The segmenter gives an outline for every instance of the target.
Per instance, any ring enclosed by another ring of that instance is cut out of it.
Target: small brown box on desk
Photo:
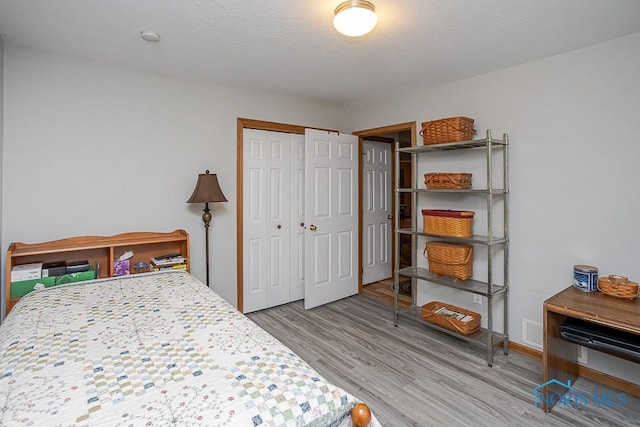
[[[636,282],[629,281],[627,277],[615,275],[610,275],[607,277],[601,277],[598,279],[597,286],[598,290],[603,294],[619,298],[633,300],[638,296],[640,289],[640,285]]]

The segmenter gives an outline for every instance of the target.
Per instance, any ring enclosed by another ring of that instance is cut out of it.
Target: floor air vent
[[[529,345],[538,349],[542,349],[543,345],[543,324],[535,321],[523,318],[522,321],[522,334],[523,344]]]

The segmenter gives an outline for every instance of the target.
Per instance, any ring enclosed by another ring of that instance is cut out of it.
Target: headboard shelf
[[[6,315],[20,298],[11,298],[11,271],[13,266],[37,262],[69,261],[85,259],[92,265],[100,264],[99,277],[112,277],[114,273],[113,261],[126,251],[131,250],[134,254],[130,261],[132,266],[138,262],[148,262],[152,257],[172,253],[178,253],[186,258],[187,271],[190,271],[190,257],[189,234],[184,230],[176,230],[172,232],[132,232],[109,236],[80,236],[39,243],[27,243],[15,242],[10,244],[7,251],[6,278]]]

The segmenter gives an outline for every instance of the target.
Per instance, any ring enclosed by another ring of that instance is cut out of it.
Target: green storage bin
[[[44,278],[33,279],[22,281],[11,282],[11,287],[10,298],[20,298],[32,291],[33,291],[36,284],[40,283],[47,287],[51,287],[56,285],[56,277],[42,277]]]
[[[71,273],[55,277],[55,285],[59,285],[95,279],[95,270],[88,270],[90,271]]]

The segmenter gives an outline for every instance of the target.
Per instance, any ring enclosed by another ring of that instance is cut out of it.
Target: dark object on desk
[[[594,323],[582,321],[574,318],[567,318],[560,328],[560,335],[565,339],[586,347],[614,354],[627,359],[636,361],[640,361],[640,336],[627,332]]]
[[[70,261],[66,263],[66,273],[68,274],[73,273],[84,272],[89,271],[89,264],[88,260],[81,260],[77,261]]]

